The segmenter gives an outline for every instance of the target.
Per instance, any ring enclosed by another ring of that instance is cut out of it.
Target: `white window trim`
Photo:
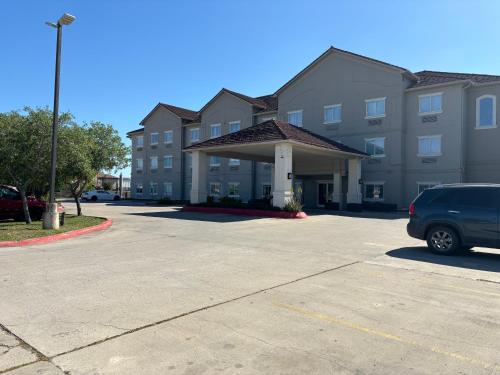
[[[441,182],[431,181],[427,182],[423,181],[424,182],[420,181],[421,182],[417,182],[417,194],[419,193],[420,189],[420,185],[432,185],[436,186],[437,185],[441,185]]]
[[[222,183],[220,182],[210,182],[209,185],[209,195],[211,196],[215,196],[219,197],[222,196]],[[211,190],[212,186],[216,186],[217,184],[219,187],[219,194],[212,194]]]
[[[136,148],[143,148],[144,146],[144,137],[142,134],[141,136],[137,136],[136,141]],[[138,139],[142,139],[142,143],[140,145]]]
[[[239,120],[237,121],[232,121],[228,122],[229,128],[229,132],[231,132],[231,125],[235,124],[239,124],[239,130],[237,131],[241,130],[241,121]]]
[[[363,199],[364,201],[373,202],[383,202],[385,199],[385,185],[386,181],[367,181],[363,183]],[[382,185],[384,189],[384,197],[381,199],[370,198],[366,198],[366,186],[368,185]]]
[[[302,115],[302,123],[299,125],[293,125],[299,127],[303,127],[303,111],[301,108],[300,110],[296,110],[290,111],[287,112],[287,121],[288,123],[288,118],[290,114],[301,113]]]
[[[323,121],[323,124],[332,124],[341,123],[342,121],[342,103],[338,104],[328,105],[325,105],[323,108],[323,120],[325,116],[325,110],[332,108],[336,108],[340,107],[341,109],[341,119],[330,122]]]
[[[190,131],[190,136],[189,138],[190,142],[198,142],[200,139],[200,128],[192,128],[188,130]],[[198,138],[196,139],[192,139],[192,135],[194,131],[198,131]]]
[[[153,132],[155,133],[151,133],[150,136],[150,145],[158,145],[159,137],[159,133],[157,132]],[[153,135],[157,135],[158,141],[155,143],[152,142],[152,137]]]
[[[150,170],[157,170],[158,168],[158,157],[156,156],[152,157],[150,157]],[[156,168],[153,168],[152,161],[154,159],[156,159]]]
[[[211,124],[210,127],[210,139],[216,138],[222,136],[222,127],[220,123],[214,123],[216,124]],[[218,127],[220,130],[220,135],[214,136],[212,136],[212,129]]]
[[[442,150],[443,146],[442,141],[442,135],[432,135],[428,136],[418,136],[417,139],[418,139],[417,146],[417,157],[433,157],[442,156]],[[419,143],[421,139],[431,139],[433,138],[439,138],[440,140],[441,147],[441,151],[440,153],[430,154],[421,154],[419,151]]]
[[[369,153],[367,151],[367,145],[369,141],[377,140],[379,139],[383,139],[384,143],[384,154],[376,155],[370,155],[371,158],[381,158],[386,157],[385,146],[386,148],[386,137],[376,137],[372,138],[365,138],[365,153]]]
[[[381,97],[379,98],[365,99],[365,119],[369,119],[382,118],[386,117],[387,107],[387,97]],[[385,111],[383,115],[368,116],[368,103],[371,102],[380,101],[383,100],[384,102],[384,107]]]
[[[417,103],[418,107],[418,112],[419,116],[423,116],[435,114],[439,114],[443,113],[443,92],[438,92],[434,93],[424,94],[418,95],[418,99]],[[421,112],[420,109],[420,99],[424,97],[429,97],[436,96],[439,95],[441,96],[441,110],[439,111]]]
[[[496,115],[496,96],[491,94],[486,94],[476,98],[476,124],[475,129],[479,130],[486,129],[490,129],[497,128]],[[480,101],[483,99],[487,99],[485,98],[489,98],[493,99],[493,124],[488,126],[480,126]]]
[[[164,159],[163,157],[164,163],[164,169],[172,169],[173,167],[173,155],[164,155]],[[165,159],[167,159],[170,158],[172,162],[171,161],[171,166],[166,166]]]
[[[238,182],[228,182],[227,187],[228,185],[228,197],[235,198],[239,198],[240,196],[240,194],[234,195],[230,194],[230,185],[237,185],[238,187],[238,192],[240,189],[240,183]]]
[[[212,167],[220,167],[221,165],[220,156],[219,158],[219,162],[217,163],[212,163],[212,157],[209,157],[209,166]]]
[[[173,130],[167,130],[169,131],[164,131],[164,143],[167,144],[171,144],[173,143]],[[169,141],[165,141],[165,134],[166,134],[169,133],[172,135],[171,139],[172,137],[172,140]]]

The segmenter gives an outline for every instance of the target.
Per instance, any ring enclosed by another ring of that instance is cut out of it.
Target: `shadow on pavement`
[[[397,258],[429,263],[438,264],[455,267],[492,272],[500,272],[500,253],[492,253],[469,251],[459,255],[451,256],[436,255],[430,252],[427,247],[405,247],[386,252],[386,255]]]
[[[128,213],[128,215],[151,217],[160,218],[170,219],[185,220],[195,221],[212,222],[222,223],[237,222],[260,219],[260,217],[242,216],[231,215],[223,214],[201,213],[189,212],[181,212],[178,207],[176,211],[168,211],[150,212],[132,213]]]
[[[366,211],[359,212],[331,210],[318,208],[309,208],[305,207],[304,210],[308,216],[319,216],[323,215],[336,216],[346,217],[363,218],[367,218],[387,220],[396,220],[401,219],[408,218],[408,214],[406,211],[402,212],[388,212]]]

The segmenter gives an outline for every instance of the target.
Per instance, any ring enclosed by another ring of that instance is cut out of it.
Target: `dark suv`
[[[410,236],[427,241],[429,248],[437,254],[450,255],[462,250],[466,250],[476,246],[496,248],[500,248],[500,225],[499,221],[500,203],[500,185],[494,184],[453,184],[436,186],[422,192],[412,203],[409,210],[410,220],[407,226],[407,231]]]

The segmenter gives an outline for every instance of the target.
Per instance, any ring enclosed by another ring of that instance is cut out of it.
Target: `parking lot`
[[[424,243],[406,236],[404,215],[388,214],[332,215],[315,212],[307,220],[290,220],[184,213],[175,208],[158,207],[126,202],[83,203],[84,214],[111,217],[115,224],[108,230],[47,245],[0,249],[0,373],[10,374],[209,374],[216,373],[239,374],[492,374],[500,372],[500,251],[477,248],[466,256],[440,257],[427,252]],[[68,212],[74,211],[74,205],[67,203]]]

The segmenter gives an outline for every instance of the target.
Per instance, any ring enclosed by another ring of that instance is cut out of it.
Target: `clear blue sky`
[[[392,63],[416,71],[423,69],[483,73],[500,75],[500,1],[489,0],[409,1],[289,1],[259,0],[247,1],[73,0],[2,1],[0,8],[0,30],[2,49],[0,61],[0,112],[21,108],[25,105],[36,106],[52,106],[55,41],[55,30],[46,26],[44,21],[55,20],[66,11],[78,17],[75,23],[64,30],[60,107],[73,113],[79,121],[99,120],[114,125],[124,138],[126,132],[138,128],[139,121],[160,101],[197,110],[223,87],[254,96],[272,93],[331,45]]]

